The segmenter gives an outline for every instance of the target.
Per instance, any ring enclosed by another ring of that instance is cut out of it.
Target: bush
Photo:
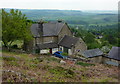
[[[50,51],[49,53],[48,51],[47,55],[51,55]]]
[[[18,49],[18,45],[14,45],[10,48]]]
[[[41,67],[43,70],[46,70],[50,68],[52,66],[46,65],[45,65]]]
[[[95,66],[95,64],[84,63],[82,62],[78,62],[75,64],[83,66]]]
[[[8,63],[10,64],[8,65],[15,66],[19,67],[20,66],[18,62],[16,61],[12,61]]]
[[[36,68],[37,66],[37,64],[30,64],[30,67]]]
[[[15,61],[18,60],[14,57],[7,56],[3,56],[3,60],[8,61]]]
[[[95,42],[91,43],[88,43],[87,45],[89,50],[90,49],[101,48],[101,45],[99,43]]]
[[[46,59],[49,61],[54,61],[59,62],[60,60],[61,59],[57,59],[53,57]]]
[[[36,64],[37,64],[43,61],[44,60],[38,57],[35,57],[37,58],[32,58],[34,59],[30,60],[31,61]]]
[[[62,53],[63,56],[68,56],[68,53]]]
[[[39,54],[41,52],[39,51],[41,50],[37,49],[36,48],[35,53]]]
[[[50,72],[54,74],[56,74],[60,76],[63,76],[69,78],[73,78],[71,77],[75,76],[75,74],[72,70],[68,69],[64,69],[63,67],[58,66],[56,67],[55,67],[51,69],[49,69]]]

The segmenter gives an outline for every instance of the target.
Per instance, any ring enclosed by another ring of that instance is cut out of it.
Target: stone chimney
[[[43,23],[44,23],[41,19],[38,23],[38,29],[40,36],[43,35]]]
[[[63,20],[58,20],[58,24],[59,23],[63,22]]]

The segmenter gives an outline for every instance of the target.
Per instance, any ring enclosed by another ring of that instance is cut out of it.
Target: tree
[[[108,41],[109,43],[115,45],[113,44],[117,44],[117,40],[113,35],[109,34],[107,35],[105,35],[103,39]]]
[[[6,12],[3,8],[2,10],[2,40],[4,44],[5,47],[9,48],[11,46],[12,42],[14,42],[16,40],[24,40],[29,41],[31,38],[30,30],[29,28],[31,24],[30,22],[27,22],[27,18],[24,14],[23,15],[21,11],[12,9],[11,8],[10,13]]]
[[[86,43],[91,43],[95,42],[95,37],[92,33],[88,33],[85,37],[84,39]]]

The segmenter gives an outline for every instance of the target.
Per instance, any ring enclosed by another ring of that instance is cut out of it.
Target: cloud
[[[72,10],[70,9],[75,10],[73,9],[80,10],[78,9],[82,10],[80,9],[85,10],[114,10],[116,9],[117,11],[118,3],[119,0],[1,0],[0,3],[0,8],[22,8],[26,9],[24,8],[40,9],[67,9]]]

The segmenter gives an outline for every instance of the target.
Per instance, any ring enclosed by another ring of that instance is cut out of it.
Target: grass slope
[[[39,55],[25,54],[17,53],[7,52],[3,52],[3,57],[0,59],[3,60],[3,71],[2,78],[3,82],[117,82],[118,80],[117,76],[118,72],[118,71],[117,67],[104,65],[100,64],[92,64],[92,65],[88,63],[84,63],[79,61],[79,62],[73,65],[68,64],[68,63],[64,65],[59,63],[61,59],[45,55]]]

